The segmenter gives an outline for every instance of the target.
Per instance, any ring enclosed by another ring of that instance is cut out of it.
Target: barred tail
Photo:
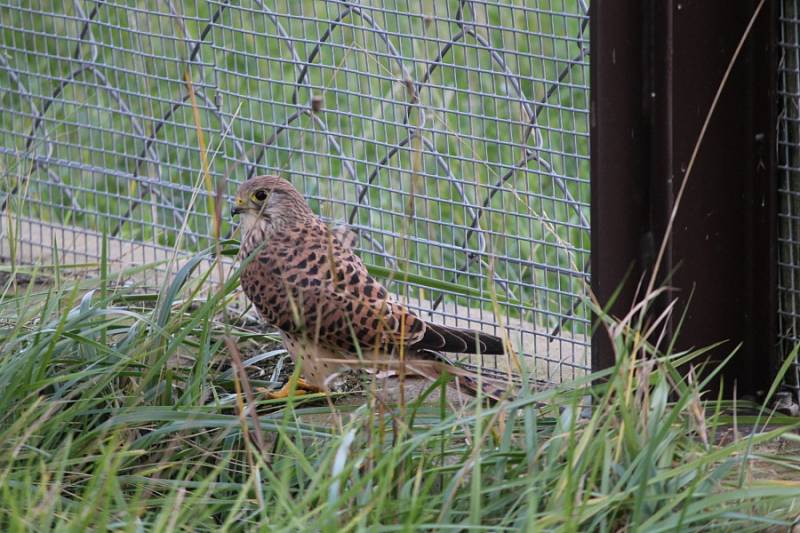
[[[446,362],[421,360],[412,360],[405,364],[410,372],[435,382],[443,373],[451,374],[455,379],[451,383],[456,389],[473,397],[481,396],[495,402],[499,401],[504,397],[513,397],[515,393],[509,383],[497,379],[484,376],[479,377],[477,373]]]

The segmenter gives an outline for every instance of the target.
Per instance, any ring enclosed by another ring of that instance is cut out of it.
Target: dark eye
[[[267,197],[268,196],[266,191],[262,189],[255,192],[253,196],[260,202],[263,202]]]

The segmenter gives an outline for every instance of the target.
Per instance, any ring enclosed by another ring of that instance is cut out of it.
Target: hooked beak
[[[234,205],[231,206],[231,215],[234,216],[238,215],[244,212],[243,201],[240,199],[238,197],[235,201]]]

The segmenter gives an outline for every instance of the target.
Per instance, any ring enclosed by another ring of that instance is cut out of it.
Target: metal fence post
[[[592,252],[593,290],[601,303],[606,302],[628,272],[627,280],[611,312],[619,316],[630,306],[638,279],[648,271],[663,236],[699,132],[726,69],[759,1],[729,2],[655,0],[641,3],[632,1],[596,2],[592,4]],[[738,351],[714,385],[732,396],[735,382],[736,395],[757,395],[766,389],[775,371],[775,188],[774,161],[776,64],[773,59],[773,5],[769,1],[756,20],[719,100],[682,199],[660,272],[662,281],[671,287],[660,305],[677,298],[680,310],[688,305],[685,323],[675,332],[680,313],[675,314],[667,328],[678,338],[676,349],[698,348],[725,341],[705,357],[710,369],[738,346]],[[613,364],[614,354],[601,331],[594,337],[593,360],[595,367]]]

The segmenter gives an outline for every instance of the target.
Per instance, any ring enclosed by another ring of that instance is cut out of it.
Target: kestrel
[[[331,377],[345,369],[357,366],[383,370],[403,368],[407,371],[434,380],[444,371],[456,375],[474,394],[476,374],[450,363],[440,352],[494,354],[504,354],[503,340],[498,337],[480,332],[438,325],[423,320],[395,298],[369,273],[361,260],[326,223],[314,214],[301,194],[285,179],[275,176],[260,176],[245,181],[238,189],[232,214],[241,216],[241,245],[239,255],[244,264],[241,273],[241,286],[264,320],[280,330],[286,348],[296,365],[300,363],[303,380],[298,381],[298,390],[327,391]],[[272,396],[286,396],[288,385]]]

